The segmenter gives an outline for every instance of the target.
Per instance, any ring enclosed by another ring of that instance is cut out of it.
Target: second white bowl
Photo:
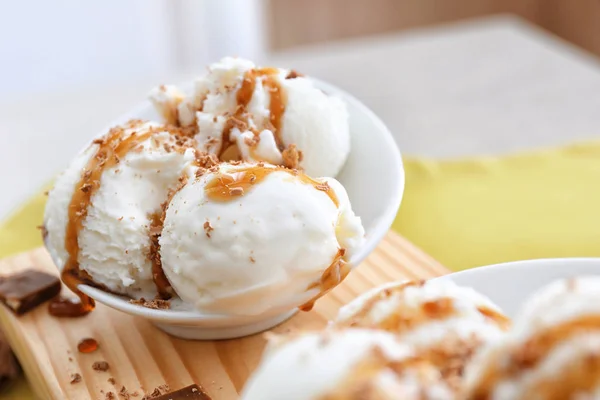
[[[442,280],[448,279],[462,286],[470,287],[489,297],[493,301],[510,317],[514,317],[527,298],[539,289],[556,280],[580,276],[595,275],[600,275],[600,258],[564,258],[562,259],[541,259],[512,262],[476,268],[451,274],[438,278]]]

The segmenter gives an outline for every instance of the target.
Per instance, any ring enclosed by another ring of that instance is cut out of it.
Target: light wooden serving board
[[[170,337],[145,320],[127,315],[99,304],[97,309],[88,316],[77,319],[59,319],[49,316],[45,305],[21,317],[14,316],[7,308],[0,306],[0,322],[36,393],[41,399],[105,399],[107,392],[112,392],[121,400],[117,394],[123,385],[131,392],[137,391],[140,395],[131,399],[139,399],[160,385],[167,384],[174,390],[193,383],[201,384],[214,400],[236,399],[246,380],[259,361],[265,342],[262,334],[240,339],[221,341],[189,341]],[[272,331],[281,333],[289,330],[322,328],[336,313],[339,307],[374,286],[394,280],[428,278],[446,274],[448,270],[410,243],[391,231],[375,251],[338,287],[318,301],[313,311],[299,314]],[[31,267],[55,273],[56,269],[46,251],[41,248],[0,262],[0,275]],[[92,354],[77,353],[77,342],[86,337],[96,338],[101,347]],[[105,372],[93,371],[92,364],[96,361],[107,361],[111,368]],[[82,375],[82,381],[74,384],[69,383],[74,372]],[[109,383],[109,378],[114,378],[115,384]]]

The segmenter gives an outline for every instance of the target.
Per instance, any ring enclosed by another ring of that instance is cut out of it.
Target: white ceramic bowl
[[[336,177],[346,188],[354,210],[362,219],[366,232],[366,241],[349,263],[356,266],[375,248],[391,226],[401,201],[404,187],[404,172],[399,151],[388,129],[376,115],[358,100],[341,90],[329,84],[315,80],[317,86],[326,92],[340,97],[347,103],[351,136],[351,152],[342,172]],[[108,293],[86,285],[79,285],[81,290],[99,302],[118,310],[148,319],[161,329],[175,336],[191,339],[223,339],[250,335],[270,328],[284,321],[294,314],[296,309],[276,310],[262,315],[243,318],[224,315],[204,314],[197,311],[154,310],[130,304],[127,299]],[[144,101],[141,105],[119,118],[109,126],[113,126],[134,118],[161,120],[148,101]],[[307,292],[307,297],[298,302],[298,306],[309,300],[315,294]]]
[[[579,276],[600,275],[600,258],[564,258],[562,259],[544,259],[520,261],[481,267],[454,273],[436,279],[453,281],[458,285],[470,287],[487,296],[499,306],[509,317],[513,318],[527,299],[537,290],[556,280]]]

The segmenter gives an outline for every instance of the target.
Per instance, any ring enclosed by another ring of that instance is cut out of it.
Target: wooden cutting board
[[[97,309],[87,317],[76,319],[59,319],[49,316],[45,305],[21,317],[17,317],[0,305],[0,323],[21,363],[34,390],[41,399],[105,399],[108,392],[113,392],[118,399],[125,399],[117,394],[123,386],[130,392],[138,393],[132,400],[139,399],[159,386],[166,384],[173,390],[194,383],[201,384],[214,400],[236,399],[249,375],[259,362],[265,341],[261,334],[239,339],[220,341],[189,341],[170,337],[145,320],[127,315],[99,304]],[[393,280],[429,278],[445,274],[449,271],[406,240],[391,231],[375,251],[337,288],[317,302],[313,311],[299,314],[271,331],[279,333],[299,329],[318,329],[324,327],[328,319],[334,317],[339,307],[374,286]],[[31,267],[55,273],[56,269],[46,251],[41,248],[0,262],[0,275]],[[78,342],[85,337],[95,338],[101,344],[98,350],[90,354],[79,353],[76,348]],[[107,372],[94,371],[91,366],[95,361],[108,361],[110,368]],[[71,384],[71,375],[80,373],[82,381]]]

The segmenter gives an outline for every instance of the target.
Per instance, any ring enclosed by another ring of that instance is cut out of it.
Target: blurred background
[[[594,215],[600,192],[591,191],[599,177],[600,145],[566,148],[549,156],[533,151],[599,139],[600,81],[600,0],[105,0],[98,2],[68,0],[40,1],[26,0],[0,2],[0,53],[2,57],[0,80],[0,218],[12,217],[4,235],[12,240],[3,247],[12,253],[40,243],[36,232],[34,242],[24,242],[15,227],[34,226],[40,221],[43,199],[33,209],[21,208],[47,184],[92,137],[107,128],[114,119],[143,100],[151,87],[163,83],[178,83],[203,73],[205,66],[227,55],[251,58],[258,63],[290,67],[335,84],[360,99],[386,123],[404,155],[408,184],[395,229],[450,267],[457,269],[497,261],[533,257],[596,254],[600,215]],[[527,153],[521,158],[503,158],[513,153]]]
[[[57,90],[66,91],[88,87],[168,77],[179,71],[201,71],[206,64],[225,55],[237,55],[259,60],[267,58],[271,54],[299,46],[379,34],[497,14],[510,14],[519,16],[595,54],[600,54],[600,2],[596,0],[287,0],[105,0],[101,2],[84,2],[60,0],[50,2],[25,0],[16,2],[1,2],[0,49],[3,58],[0,100],[12,99]]]

